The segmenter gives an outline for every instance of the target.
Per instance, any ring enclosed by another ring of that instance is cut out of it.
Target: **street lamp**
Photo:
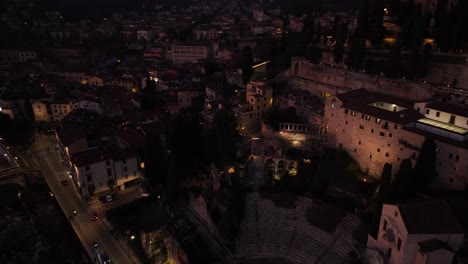
[[[129,247],[129,240],[134,240],[136,237],[134,235],[130,235],[130,231],[128,230],[126,230],[127,240],[126,238],[127,242],[127,254],[130,258]]]

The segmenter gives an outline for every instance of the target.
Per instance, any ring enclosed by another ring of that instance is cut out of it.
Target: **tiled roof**
[[[384,95],[369,92],[364,89],[359,89],[337,95],[337,98],[341,100],[343,103],[342,107],[372,116],[395,123],[403,125],[413,122],[424,117],[424,116],[412,108],[412,103],[401,99]],[[372,103],[381,101],[405,107],[407,109],[396,112],[386,110],[370,105]]]
[[[64,146],[68,146],[77,141],[81,139],[86,138],[86,134],[85,136],[80,129],[61,129],[63,130],[59,130],[56,132],[58,137],[60,141]]]
[[[106,160],[111,160],[118,161],[130,158],[136,156],[135,152],[127,151],[122,151],[114,149],[107,148],[101,147],[97,147],[73,154],[72,157],[73,163],[78,167],[80,167],[100,162]]]
[[[457,219],[449,206],[445,201],[428,198],[419,198],[421,199],[410,200],[397,205],[402,218],[408,232],[408,234],[450,234],[459,233],[463,234],[463,230]]]
[[[466,117],[468,117],[468,108],[464,105],[457,105],[445,102],[438,101],[434,101],[430,103],[425,107],[433,109],[438,110],[456,115]]]
[[[451,251],[450,247],[445,243],[441,241],[438,239],[428,239],[430,240],[425,240],[417,243],[422,252],[427,253],[442,249],[444,249],[450,251]]]

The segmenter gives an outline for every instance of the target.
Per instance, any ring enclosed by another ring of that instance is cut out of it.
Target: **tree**
[[[370,39],[373,45],[379,47],[381,46],[384,35],[383,19],[384,13],[384,0],[376,0],[373,6],[373,8],[370,19],[371,31]]]
[[[309,44],[307,47],[306,54],[306,58],[313,63],[318,63],[321,61],[322,57],[322,49],[319,47],[313,44]]]
[[[397,21],[399,21],[401,16],[401,12],[402,6],[401,0],[391,0],[390,7],[390,11],[389,9],[390,15],[391,16],[397,19]]]
[[[253,68],[252,70],[253,62],[253,58],[252,51],[250,47],[251,46],[245,46],[242,53],[242,81],[245,86],[249,81],[253,73]]]
[[[350,43],[350,46],[348,58],[348,66],[353,69],[357,69],[361,67],[363,65],[365,53],[365,40],[360,39],[356,36],[352,36]]]
[[[414,181],[412,185],[413,189],[418,191],[422,191],[431,184],[436,176],[436,152],[437,146],[434,140],[429,138],[426,138],[423,143],[417,159],[416,163],[414,167]]]
[[[337,64],[342,62],[344,53],[344,44],[342,43],[336,43],[334,48],[334,52],[333,54],[334,58],[334,62],[337,63]]]
[[[213,151],[215,151],[211,153],[211,160],[214,160],[218,165],[223,166],[227,162],[232,162],[236,160],[237,148],[237,144],[240,139],[237,129],[237,121],[233,113],[226,108],[223,108],[216,113],[213,120],[213,127],[210,132],[209,135],[210,144],[214,147]]]
[[[34,112],[32,106],[31,102],[30,102],[29,98],[26,98],[24,101],[25,116],[27,120],[31,121],[29,122],[34,122],[35,120]]]
[[[438,0],[437,3],[435,12],[434,16],[435,28],[435,39],[440,49],[446,51],[449,49],[449,36],[450,28],[448,12],[447,7],[447,0]]]
[[[377,200],[380,202],[385,202],[389,199],[391,191],[392,170],[392,165],[388,163],[385,163],[382,173],[378,190],[377,196]]]
[[[140,105],[141,109],[147,111],[151,110],[155,107],[156,101],[156,82],[152,80],[151,80],[149,76],[147,76],[146,82],[146,86],[142,91],[142,93],[140,101]]]
[[[389,66],[388,72],[391,76],[395,76],[396,74],[400,72],[401,52],[401,45],[398,41],[392,48],[390,52],[389,59],[388,58],[389,62],[388,64]]]
[[[374,206],[374,211],[371,222],[371,232],[376,235],[378,232],[383,204],[383,203],[388,201],[391,191],[392,165],[388,163],[385,163],[381,177],[379,186],[376,194]]]
[[[395,198],[399,199],[403,199],[409,196],[412,182],[412,163],[410,159],[404,159],[401,163],[399,170],[396,175],[394,183],[394,194]]]
[[[360,39],[366,39],[368,34],[369,18],[369,5],[368,0],[364,0],[362,5],[359,11],[357,23],[357,34]]]

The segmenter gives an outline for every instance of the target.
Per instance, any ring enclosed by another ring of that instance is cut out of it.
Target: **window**
[[[85,171],[89,171],[90,170],[90,166],[88,165],[86,166],[85,167]]]
[[[451,153],[449,153],[448,158],[451,159],[453,158],[453,154]]]
[[[380,148],[377,148],[377,152],[380,152],[381,151]]]
[[[380,124],[381,123],[381,119],[380,118],[376,118],[375,123]]]
[[[344,113],[347,114],[348,114],[348,109],[345,109]]]
[[[368,115],[366,115],[365,119],[369,121],[370,120],[370,116]]]
[[[379,134],[382,138],[383,136],[384,138],[385,134],[384,132],[380,132]]]
[[[389,137],[392,137],[392,133],[389,133]]]
[[[396,124],[394,124],[394,129],[398,129],[398,125]]]
[[[332,109],[335,109],[336,108],[336,104],[334,103],[332,103],[331,106]]]
[[[385,231],[387,228],[387,222],[384,218],[383,230]]]
[[[455,122],[456,115],[455,117],[455,115],[451,115],[449,123],[452,124],[456,123]]]
[[[430,112],[430,110],[428,109],[426,109],[426,114],[427,116]]]
[[[361,118],[364,119],[365,117],[365,115],[363,114],[361,114]]]
[[[389,153],[388,152],[384,154],[386,155],[384,156],[389,157]]]
[[[124,166],[124,172],[127,172],[127,166]]]
[[[358,144],[361,145],[361,141],[359,141]]]
[[[108,159],[106,162],[106,166],[110,166],[110,161]]]
[[[87,180],[89,182],[93,181],[92,180],[92,174],[88,173],[90,174],[86,174]]]
[[[364,129],[364,126],[363,125],[359,125],[360,130],[361,129]]]
[[[436,112],[436,117],[440,117],[440,112]]]
[[[112,172],[111,168],[107,168],[107,176],[110,177],[112,176]]]
[[[457,161],[460,160],[460,156],[458,155],[457,154],[455,158]]]
[[[371,133],[374,133],[374,129],[371,129]]]
[[[356,112],[354,111],[352,111],[351,114],[352,116],[356,116]]]
[[[397,250],[401,251],[400,250],[402,242],[400,238],[398,238],[397,246]]]
[[[346,121],[345,123],[347,126],[348,122],[348,121]]]
[[[127,163],[126,160],[123,160],[122,163],[125,164]]]
[[[372,159],[372,155],[369,155],[369,159]]]

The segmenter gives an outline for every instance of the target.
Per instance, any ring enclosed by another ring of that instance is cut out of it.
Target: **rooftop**
[[[125,160],[132,157],[136,155],[136,154],[130,151],[122,151],[114,149],[102,147],[93,148],[73,154],[72,159],[74,163],[77,167],[80,167],[92,164],[111,159],[115,161]]]
[[[447,130],[458,134],[465,135],[468,133],[468,129],[467,129],[450,124],[441,122],[426,118],[422,118],[422,119],[417,120],[417,122],[431,126],[445,130]]]
[[[425,106],[428,108],[445,112],[460,116],[467,117],[468,117],[468,107],[464,105],[459,104],[455,104],[439,101],[434,101]]]
[[[418,241],[418,246],[419,246],[422,252],[427,253],[443,249],[450,251],[451,251],[450,247],[447,244],[443,242],[438,239],[428,239],[430,240],[426,240],[419,242]]]
[[[424,116],[412,108],[412,102],[393,97],[370,92],[364,89],[360,89],[336,95],[343,103],[342,107],[372,116],[395,123],[402,125],[410,123],[424,117]],[[376,103],[386,103],[384,104],[394,105],[398,107],[401,111],[391,111],[385,108],[375,106]]]
[[[428,198],[420,198],[407,201],[397,205],[404,223],[409,234],[447,234],[464,233],[462,228],[450,207],[445,201]]]

